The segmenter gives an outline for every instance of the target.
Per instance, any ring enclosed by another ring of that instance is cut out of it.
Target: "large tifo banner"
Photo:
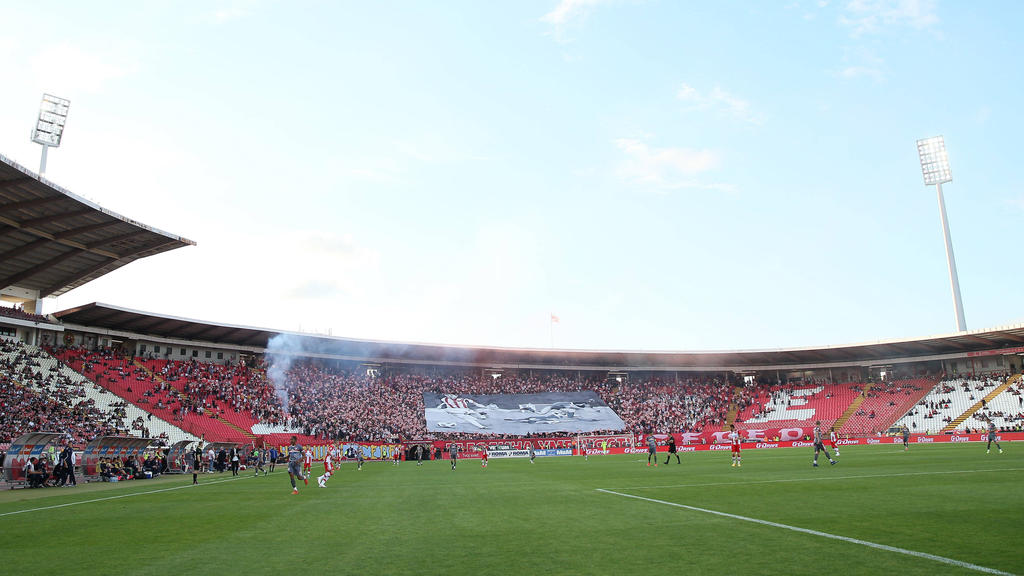
[[[523,435],[557,432],[583,433],[597,431],[617,431],[625,428],[624,422],[592,391],[576,392],[553,392],[534,394],[467,395],[424,393],[425,415],[428,432],[452,432]]]

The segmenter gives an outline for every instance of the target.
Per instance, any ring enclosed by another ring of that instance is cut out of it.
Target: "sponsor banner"
[[[911,436],[911,443],[987,442],[987,434],[962,434],[958,435],[921,435]],[[742,445],[742,450],[759,449],[790,448],[813,448],[813,442],[801,440],[796,441],[746,442]],[[836,443],[841,446],[860,445],[902,444],[902,437],[876,437],[872,438],[864,438],[846,439]],[[708,451],[729,451],[732,447],[728,444],[699,444],[686,446],[678,446],[676,451],[683,452]],[[610,448],[604,453],[613,454],[647,454],[647,447],[629,447],[625,448]],[[1024,441],[1024,431],[1015,433],[998,433],[996,438],[1000,441]],[[659,446],[658,453],[667,452],[666,446]],[[602,451],[593,451],[589,454],[600,454]]]
[[[572,448],[561,448],[559,449],[536,449],[535,452],[536,456],[570,456],[574,455]]]
[[[529,450],[496,450],[487,452],[489,458],[529,458]]]
[[[453,394],[423,393],[427,431],[498,434],[524,436],[532,434],[558,432],[581,433],[624,429],[625,425],[619,416],[601,400],[600,396],[593,391],[575,392],[551,392],[536,394],[461,395]]]
[[[339,442],[335,445],[339,450],[340,461],[349,460],[354,460],[356,451],[362,452],[364,460],[392,460],[394,452],[404,450],[402,445],[393,443],[371,442]],[[314,463],[323,461],[332,446],[330,443],[316,444],[299,444],[312,451]],[[288,445],[284,444],[276,446],[278,452],[283,458],[288,452]]]
[[[460,447],[459,458],[479,457],[479,453],[486,448],[491,456],[500,451],[528,453],[529,445],[534,444],[536,456],[571,456],[581,454],[575,447],[576,438],[561,438],[525,439],[520,440],[498,439],[474,439],[459,441],[434,441],[432,446],[442,448],[447,459],[448,447],[454,443]],[[910,441],[914,443],[987,442],[987,434],[958,434],[956,435],[912,435]],[[785,448],[791,447],[806,448],[813,448],[813,442],[808,440],[774,441],[752,441],[744,439],[742,450]],[[841,439],[835,443],[839,446],[893,444],[902,444],[902,436]],[[636,445],[614,446],[610,444],[606,450],[596,449],[585,449],[588,455],[614,454],[648,454],[647,446],[639,443]],[[677,452],[683,453],[701,451],[729,451],[732,447],[727,443],[710,443],[682,444],[677,442]],[[997,433],[997,441],[1024,441],[1024,431],[1015,433]],[[667,446],[659,439],[658,453],[667,453]]]
[[[599,449],[604,450],[610,448],[626,447],[634,445],[634,439],[633,435],[618,434],[620,435],[591,435],[578,437],[578,440],[584,448],[590,450]],[[668,435],[659,435],[667,441]]]

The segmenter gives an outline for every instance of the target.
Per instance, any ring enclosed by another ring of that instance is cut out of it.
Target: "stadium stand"
[[[1018,431],[1024,428],[1024,376],[1016,375],[1008,380],[1008,386],[991,400],[985,402],[985,405],[955,427],[958,431],[974,431],[986,430],[990,420],[1000,431]]]
[[[79,447],[96,436],[123,433],[141,437],[160,437],[170,442],[194,438],[175,426],[154,418],[145,411],[130,405],[121,398],[108,393],[39,348],[3,338],[0,342],[0,396],[3,400],[3,424],[0,428],[0,443],[9,442],[22,433],[46,430],[67,431],[72,437],[73,443]]]
[[[26,312],[19,307],[0,305],[0,316],[10,318],[35,322],[53,323],[54,322],[44,316],[27,312]]]
[[[387,440],[397,436],[405,438],[427,436],[423,399],[423,392],[466,394],[523,394],[556,391],[567,392],[593,390],[623,419],[630,433],[697,431],[723,425],[733,390],[716,379],[699,379],[668,383],[657,380],[641,380],[622,383],[597,377],[580,379],[556,375],[521,377],[506,375],[496,379],[486,375],[451,374],[430,376],[394,374],[374,378],[350,371],[331,371],[311,365],[295,366],[287,374],[293,392],[290,401],[291,426],[307,435],[326,438],[361,440]]]
[[[936,379],[919,378],[917,379],[897,380],[867,385],[860,404],[844,423],[838,429],[839,434],[843,437],[873,435],[885,432],[895,420],[904,414],[936,385]]]
[[[204,416],[206,410],[201,406],[195,408],[187,399],[183,402],[179,391],[165,382],[156,382],[143,366],[136,365],[133,360],[116,354],[109,348],[98,352],[90,352],[82,349],[60,348],[52,351],[55,356],[81,375],[93,381],[105,390],[117,395],[142,414],[151,414],[170,423],[183,432],[175,435],[172,441],[205,437],[209,440],[215,439],[228,441],[245,442],[251,439],[251,433],[247,435],[236,427],[231,426],[217,418],[213,408]]]
[[[815,420],[821,420],[823,428],[827,430],[841,416],[847,408],[862,391],[862,384],[787,384],[785,385],[760,386],[752,392],[752,401],[749,406],[740,411],[735,423],[738,430],[762,429],[806,426]]]
[[[966,412],[980,400],[1005,382],[1002,378],[989,377],[982,379],[972,379],[958,377],[942,380],[907,413],[895,422],[896,427],[906,425],[912,433],[923,433],[938,434],[956,418]]]

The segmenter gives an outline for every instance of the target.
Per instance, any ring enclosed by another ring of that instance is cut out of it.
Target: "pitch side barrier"
[[[987,434],[977,434],[936,435],[911,435],[908,443],[915,444],[987,442],[988,438]],[[813,447],[813,442],[805,440],[787,441],[760,441],[743,441],[742,450],[757,449],[767,449],[797,447]],[[892,437],[886,437],[843,439],[837,440],[836,445],[840,447],[855,445],[903,445],[902,436]],[[732,446],[728,443],[677,445],[677,452],[718,451],[730,451]],[[589,454],[646,454],[648,449],[639,445],[635,448],[610,448],[606,451],[596,450],[589,451]],[[1015,441],[1024,441],[1024,432],[1012,432],[1010,433],[997,433],[996,438],[998,442]],[[659,442],[658,452],[667,452],[669,447]]]
[[[536,456],[571,456],[584,454],[581,450],[590,455],[611,454],[647,454],[646,436],[643,436],[620,435],[579,437],[502,439],[481,438],[452,441],[434,441],[434,448],[440,447],[447,457],[449,447],[453,444],[459,446],[459,458],[478,458],[485,449],[491,457],[527,457],[532,445]],[[987,442],[987,433],[936,435],[911,435],[910,444],[981,442]],[[795,447],[813,447],[811,440],[768,440],[743,438],[743,450]],[[724,436],[717,442],[682,443],[683,434],[675,434],[678,452],[727,451],[731,449],[731,445]],[[902,436],[844,439],[836,441],[837,446],[890,444],[902,445]],[[997,441],[1024,441],[1024,432],[997,433]],[[654,435],[658,441],[658,452],[668,452],[667,434]]]
[[[26,463],[33,457],[39,458],[48,453],[48,446],[57,444],[60,439],[66,438],[65,433],[47,432],[35,432],[23,435],[12,442],[6,452],[3,470],[4,480],[9,483],[21,484],[27,482],[23,469]],[[52,462],[48,464],[51,470],[56,463]]]
[[[86,445],[82,457],[82,470],[85,477],[90,480],[94,480],[99,477],[98,465],[101,459],[124,458],[136,458],[159,440],[148,438],[141,438],[122,436],[103,436],[95,439]]]
[[[346,455],[353,454],[357,451],[362,452],[364,460],[370,461],[375,460],[392,460],[395,451],[403,450],[402,444],[390,442],[340,442],[334,443],[325,442],[314,444],[310,443],[302,444],[303,448],[307,448],[311,450],[314,462],[322,462],[324,458],[332,446],[336,446],[340,451],[341,460],[354,460]],[[288,444],[275,444],[274,448],[279,452],[281,459],[287,457]],[[422,441],[416,441],[409,444],[426,444]]]

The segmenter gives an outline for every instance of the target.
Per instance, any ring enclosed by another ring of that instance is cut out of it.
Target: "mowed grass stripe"
[[[0,513],[0,517],[10,516],[19,514],[56,509],[85,504],[128,498],[136,496],[148,495],[179,490],[199,488],[201,486],[206,486],[239,480],[249,476],[239,476],[236,477],[214,480],[195,485],[191,484],[138,492],[133,492],[105,497],[71,502],[47,506],[11,511]]]
[[[930,560],[967,569],[985,573],[1006,576],[1015,576],[1010,573],[958,560],[935,555],[843,536],[759,519],[672,502],[598,488],[599,492],[690,510],[763,525],[841,541]]]

